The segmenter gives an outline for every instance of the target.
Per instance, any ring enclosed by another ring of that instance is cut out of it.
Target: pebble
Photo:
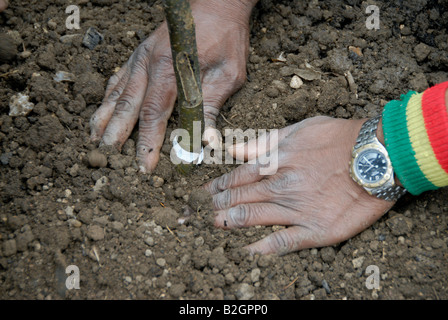
[[[9,115],[12,117],[25,116],[29,114],[33,109],[34,108],[34,104],[33,103],[29,101],[29,96],[22,93],[19,93],[11,97],[9,106],[10,110]]]
[[[255,296],[255,291],[254,287],[246,283],[243,283],[239,285],[237,290],[236,292],[236,296],[238,300],[249,300]]]
[[[79,228],[83,225],[82,224],[79,220],[73,219],[69,219],[71,220],[68,220],[69,225],[75,228]]]
[[[93,27],[90,27],[87,31],[83,39],[82,44],[91,50],[93,50],[100,42],[104,40],[104,36],[100,33]]]
[[[93,188],[94,191],[100,191],[106,184],[107,186],[108,181],[109,181],[107,177],[106,176],[102,176],[100,179],[96,180],[95,185]]]
[[[152,178],[153,186],[156,188],[161,187],[164,183],[164,179],[160,177],[156,176],[153,176]]]
[[[148,249],[146,250],[145,251],[145,256],[148,257],[152,255],[152,250]]]
[[[159,258],[156,260],[156,264],[161,267],[164,267],[166,264],[166,260],[163,258]]]
[[[59,38],[60,42],[64,44],[72,44],[75,38],[82,36],[79,34],[70,34],[68,35],[64,35]]]
[[[195,239],[194,244],[194,245],[196,248],[202,246],[204,244],[204,240],[200,235],[199,237]]]
[[[91,225],[87,232],[88,237],[95,241],[103,240],[105,236],[105,233],[103,228],[97,225]]]
[[[363,256],[356,258],[352,260],[353,267],[356,269],[361,268],[365,259],[365,257]]]
[[[17,251],[16,241],[15,239],[11,239],[3,242],[3,255],[6,257],[14,255]]]
[[[118,221],[113,221],[111,224],[112,229],[114,229],[114,230],[119,232],[119,231],[123,230],[124,226],[123,223],[122,223]]]
[[[88,162],[91,167],[100,167],[100,168],[108,166],[107,165],[107,157],[98,150],[96,149],[94,149],[87,154],[87,158]]]
[[[258,282],[260,277],[261,271],[259,268],[254,268],[251,272],[251,280],[253,283]]]
[[[68,206],[67,208],[66,206],[65,213],[68,217],[74,217],[73,211],[74,213],[74,208],[70,206]]]
[[[386,220],[386,224],[390,229],[392,234],[396,236],[400,236],[408,234],[412,231],[413,227],[413,223],[412,219],[406,217],[402,214],[398,214]]]
[[[296,75],[294,76],[293,76],[290,83],[290,87],[294,89],[298,89],[299,88],[303,85],[303,80],[302,82],[301,78]]]
[[[144,241],[147,245],[152,246],[154,245],[154,239],[151,237],[147,237]]]

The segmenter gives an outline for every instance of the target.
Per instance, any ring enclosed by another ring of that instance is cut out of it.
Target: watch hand
[[[363,158],[368,164],[372,166],[372,164],[364,155]]]

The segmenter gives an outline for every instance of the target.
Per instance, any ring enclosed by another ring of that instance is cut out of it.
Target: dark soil
[[[283,256],[249,256],[241,248],[282,227],[278,226],[225,231],[213,227],[208,198],[194,190],[211,179],[233,169],[234,165],[203,165],[190,177],[180,176],[169,161],[169,138],[164,146],[161,162],[152,176],[138,175],[135,159],[136,132],[119,153],[109,148],[99,150],[108,158],[91,162],[90,151],[97,147],[89,142],[89,118],[101,103],[107,79],[126,61],[132,52],[164,19],[160,1],[129,0],[28,1],[16,0],[0,17],[0,32],[10,34],[19,55],[0,67],[0,299],[366,299],[448,299],[448,232],[447,225],[448,189],[443,189],[416,197],[406,196],[374,225],[350,240],[331,247],[305,250]],[[431,85],[448,80],[448,0],[379,1],[329,0],[278,1],[262,0],[255,9],[251,22],[251,48],[248,63],[248,81],[242,89],[227,101],[218,120],[218,128],[279,128],[318,114],[344,118],[361,118],[376,115],[388,101],[411,89],[421,91]],[[35,108],[26,116],[9,116],[9,100],[18,93],[28,94]],[[74,2],[81,10],[81,30],[67,30],[65,8]],[[380,6],[380,30],[369,30],[366,26],[368,3]],[[80,289],[67,290],[65,268],[75,264],[80,270]],[[105,37],[95,48],[89,49],[81,43],[88,27],[93,27]],[[380,288],[368,290],[366,268],[374,264],[380,269]],[[307,69],[309,79],[298,89],[290,88],[290,82],[297,69]],[[75,77],[63,83],[53,80],[58,71],[71,72]],[[167,135],[176,126],[178,116],[174,112]],[[190,219],[180,226],[176,220],[186,215]],[[349,71],[355,82],[348,82]]]

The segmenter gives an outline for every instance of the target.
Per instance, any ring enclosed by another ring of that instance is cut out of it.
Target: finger
[[[7,0],[1,0],[0,3],[0,12],[1,12],[7,8],[9,3],[9,1]]]
[[[215,226],[226,229],[239,228],[262,225],[264,226],[273,225],[293,225],[296,219],[296,215],[291,211],[280,206],[278,204],[262,202],[258,202],[256,203],[246,203],[235,206],[225,210],[218,211],[215,217]]]
[[[203,137],[203,142],[205,145],[209,144],[214,149],[220,149],[222,145],[221,137],[220,133],[216,130],[216,122],[219,111],[229,97],[235,93],[243,84],[246,77],[245,72],[233,72],[236,67],[232,69],[230,65],[227,65],[224,69],[219,66],[210,66],[205,70],[203,79],[202,80],[202,90],[203,94],[205,129]]]
[[[319,239],[315,239],[313,232],[311,230],[301,226],[295,226],[277,231],[254,243],[245,247],[251,254],[259,253],[264,254],[275,254],[282,255],[299,250],[321,246],[326,244],[321,243]]]
[[[163,81],[159,81],[158,85],[150,87],[148,91],[140,113],[139,134],[139,139],[137,143],[137,157],[139,164],[140,171],[144,173],[153,171],[158,163],[160,155],[160,150],[164,141],[167,124],[173,110],[177,94],[177,90],[174,75]]]
[[[257,138],[244,143],[240,143],[230,146],[227,150],[235,159],[247,161],[255,159],[278,147],[278,144],[290,134],[296,130],[296,125],[292,125],[287,127],[277,130],[276,129],[266,132]]]
[[[113,114],[106,128],[102,137],[102,143],[106,145],[115,145],[119,150],[130,135],[138,119],[141,105],[142,105],[148,85],[148,75],[145,68],[138,64],[130,70],[129,78],[123,91],[117,100]],[[110,98],[114,92],[112,92]]]
[[[121,95],[128,81],[129,77],[128,67],[126,65],[117,72],[117,73],[110,78],[107,85],[104,98],[102,104],[95,112],[92,116],[90,120],[91,138],[92,141],[100,140],[114,112],[116,103],[118,99]]]
[[[243,164],[232,171],[225,174],[219,177],[204,185],[204,187],[207,191],[213,195],[217,194],[227,189],[232,188],[238,187],[246,184],[250,184],[259,181],[265,177],[260,174],[260,169],[258,164]]]
[[[205,124],[204,131],[202,139],[204,145],[209,145],[213,149],[218,150],[222,150],[222,137],[220,132],[216,128],[216,119],[219,114],[219,108],[208,105],[204,105],[204,118]]]
[[[274,197],[280,198],[282,196],[279,193],[274,191],[276,189],[270,186],[274,183],[267,179],[263,179],[253,183],[249,183],[245,181],[245,184],[240,186],[229,188],[217,194],[213,195],[213,203],[216,210],[221,210],[230,208],[240,204],[247,203],[253,203],[265,201],[270,201]]]

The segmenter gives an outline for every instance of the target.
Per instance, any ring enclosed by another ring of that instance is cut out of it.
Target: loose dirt
[[[189,177],[179,175],[169,160],[170,142],[166,141],[159,166],[151,176],[138,174],[135,158],[136,131],[120,153],[103,147],[100,155],[90,153],[98,147],[89,142],[89,118],[101,103],[107,79],[127,60],[132,52],[164,19],[160,1],[129,0],[27,1],[15,0],[0,16],[0,32],[10,34],[19,56],[0,65],[0,297],[4,299],[447,299],[448,189],[443,189],[416,197],[406,196],[374,225],[352,239],[331,247],[305,250],[283,256],[249,256],[241,248],[283,227],[257,227],[227,231],[217,229],[212,225],[213,214],[206,196],[196,190],[207,181],[233,169],[235,165],[202,165]],[[448,79],[448,0],[378,1],[279,1],[261,0],[251,18],[251,47],[248,63],[248,80],[244,87],[227,101],[218,120],[219,129],[280,128],[317,114],[343,118],[361,118],[376,115],[387,102],[410,90],[421,90]],[[17,93],[27,94],[35,108],[25,116],[9,116],[9,101]],[[80,30],[67,30],[65,8],[72,3],[77,4],[81,13]],[[380,30],[366,28],[366,5],[377,5],[380,9]],[[67,290],[65,268],[70,265],[79,267],[80,289]],[[97,46],[90,50],[81,41],[91,26],[105,37]],[[378,266],[379,288],[370,290],[366,283],[368,266]],[[304,81],[300,88],[291,88],[290,83],[296,73]],[[59,82],[53,79],[60,70],[72,74],[67,80]],[[176,111],[170,120],[167,136],[177,125]],[[181,225],[176,222],[187,217],[187,221]]]

